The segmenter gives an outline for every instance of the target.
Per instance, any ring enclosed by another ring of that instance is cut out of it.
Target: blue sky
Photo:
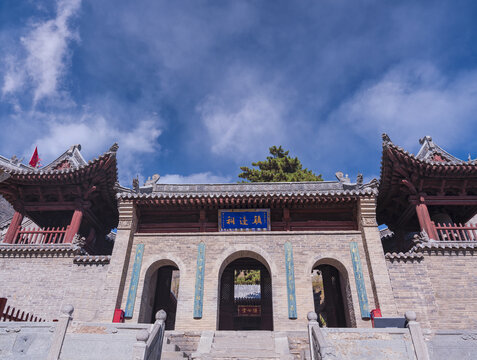
[[[90,159],[105,151],[115,142],[119,143],[119,173],[121,184],[129,186],[134,175],[139,174],[142,179],[158,172],[163,182],[235,182],[241,166],[266,157],[270,145],[281,145],[300,158],[305,166],[333,181],[335,171],[342,171],[354,178],[361,171],[367,179],[380,176],[381,132],[387,132],[394,142],[415,153],[419,150],[418,138],[430,134],[434,141],[459,158],[477,157],[477,3],[473,1],[255,1],[97,1],[89,0],[25,1],[4,0],[0,5],[0,155],[29,157],[36,145],[44,164],[52,160],[73,144],[80,143],[85,157]]]

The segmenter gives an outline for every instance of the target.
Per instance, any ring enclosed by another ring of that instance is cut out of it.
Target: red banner
[[[37,147],[36,147],[29,163],[32,167],[37,167],[38,164],[40,160],[39,157]]]
[[[238,305],[238,316],[261,316],[261,306],[259,305]]]

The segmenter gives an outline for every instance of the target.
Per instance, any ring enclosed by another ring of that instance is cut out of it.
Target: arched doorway
[[[351,307],[350,290],[347,276],[341,272],[333,265],[324,263],[314,266],[312,273],[312,283],[315,311],[318,316],[318,321],[321,327],[352,327]]]
[[[143,293],[139,318],[139,322],[152,323],[155,321],[155,314],[160,310],[164,310],[167,315],[165,326],[167,330],[174,330],[177,307],[177,302],[179,290],[180,273],[178,267],[174,265],[165,265],[157,264],[149,269],[146,275],[144,289]],[[167,263],[173,263],[168,261]]]
[[[247,257],[243,257],[235,260],[226,266],[222,273],[220,280],[219,297],[219,313],[218,330],[273,330],[272,287],[270,272],[263,263],[255,259]]]

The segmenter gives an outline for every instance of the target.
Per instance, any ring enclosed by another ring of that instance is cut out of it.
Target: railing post
[[[133,351],[133,360],[143,360],[145,359],[146,351],[146,344],[149,338],[149,331],[145,330],[140,330],[136,335],[136,340],[138,341],[134,344]]]
[[[310,349],[310,354],[311,360],[317,360],[314,351],[315,347],[313,344],[313,342],[312,329],[314,325],[319,326],[318,322],[317,321],[318,317],[316,313],[312,311],[311,311],[307,313],[308,325],[308,333]]]
[[[410,332],[411,337],[416,357],[417,360],[430,360],[427,347],[425,343],[420,324],[416,321],[417,317],[415,312],[411,311],[405,312],[405,317],[407,321],[407,326]]]
[[[63,309],[58,322],[56,326],[54,331],[52,344],[48,353],[47,360],[56,360],[60,359],[61,350],[63,345],[64,340],[67,330],[69,324],[72,319],[72,314],[75,308],[71,305],[66,305]]]
[[[327,341],[322,330],[319,326],[317,321],[318,315],[314,312],[309,312],[307,316],[309,321],[309,325],[310,349],[310,353],[313,360],[341,360],[341,356],[337,354],[333,346],[327,342]]]

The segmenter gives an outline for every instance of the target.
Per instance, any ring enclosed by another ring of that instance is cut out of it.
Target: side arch
[[[173,292],[180,294],[181,293],[180,288],[181,284],[180,277],[184,277],[183,268],[180,262],[167,258],[160,259],[153,259],[149,260],[144,272],[142,284],[142,288],[138,320],[139,323],[149,323],[153,321],[158,292],[165,293],[175,302],[174,307],[177,308],[178,297],[171,291],[172,273],[178,270],[179,277],[178,290]],[[174,326],[175,318],[175,312],[170,309],[165,309],[167,314],[166,324],[169,327]],[[159,278],[164,277],[162,276],[170,277],[167,291],[159,289],[157,288],[161,280]]]
[[[350,272],[352,275],[352,270],[347,268],[341,261],[335,258],[331,257],[318,257],[313,260],[309,262],[309,266],[307,268],[308,274],[312,274],[313,270],[324,267],[322,265],[327,265],[332,267],[336,269],[339,275],[339,278],[341,294],[344,309],[344,315],[346,323],[346,327],[356,327],[356,320],[352,294],[350,283]],[[311,276],[310,279],[311,282]]]

